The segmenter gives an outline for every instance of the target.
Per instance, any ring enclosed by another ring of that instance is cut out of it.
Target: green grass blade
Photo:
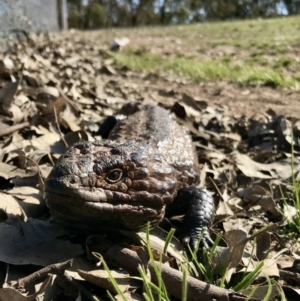
[[[112,301],[115,301],[114,295],[113,297],[112,294],[110,293],[111,292],[107,290],[107,294]]]
[[[256,268],[250,273],[245,277],[244,277],[242,281],[234,287],[233,288],[234,291],[240,291],[240,290],[249,288],[252,283],[257,277],[261,271],[262,268],[264,264],[264,262],[260,262]]]
[[[108,274],[109,276],[110,281],[112,282],[113,286],[116,291],[120,296],[123,301],[126,301],[126,298],[123,293],[120,289],[118,283],[117,283],[112,275],[110,270],[105,261],[103,257],[101,255],[101,258],[104,268]]]
[[[187,301],[187,289],[188,291],[187,279],[188,273],[186,268],[184,266],[182,270],[183,275],[182,288],[182,301]]]
[[[268,289],[266,294],[264,298],[263,297],[263,301],[269,301],[272,291],[272,285],[271,281],[269,277],[266,277],[268,284]]]
[[[140,266],[139,265],[138,270],[139,272],[143,281],[145,291],[149,301],[155,301],[155,300],[153,296],[152,291],[149,284],[149,280],[146,274],[146,270],[145,272],[144,267]]]
[[[165,244],[164,245],[163,254],[166,254],[167,250],[173,236],[174,236],[175,230],[173,227],[169,232],[166,238]]]

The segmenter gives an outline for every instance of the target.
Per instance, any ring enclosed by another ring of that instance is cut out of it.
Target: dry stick
[[[221,301],[229,301],[229,291],[209,284],[196,279],[188,275],[187,280],[187,294],[186,299],[189,301],[195,301],[199,300],[204,301],[210,301],[214,299]],[[149,268],[151,275],[151,280],[157,285],[159,281],[155,272],[154,263],[159,270],[160,276],[161,277],[166,288],[168,293],[175,297],[180,298],[182,297],[182,293],[183,273],[168,266],[164,265],[157,261],[149,262],[148,268]]]
[[[69,105],[71,105],[78,113],[80,110],[80,109],[78,105],[65,94],[59,85],[56,86],[58,87],[56,87],[61,95],[66,101]]]
[[[38,172],[39,178],[38,177],[39,181],[40,187],[39,187],[42,192],[44,191],[44,186],[45,184],[43,179],[43,175],[39,166],[37,162],[36,162],[30,158],[26,156],[24,156],[26,160],[27,160],[33,163],[36,168],[37,168]],[[51,160],[51,161],[54,166],[53,160],[52,162],[52,158]]]
[[[216,184],[212,179],[211,177],[208,177],[209,180],[214,187],[215,190],[224,204],[225,201],[221,193]]]
[[[300,282],[300,274],[298,273],[293,272],[284,270],[280,269],[282,270],[279,270],[280,277],[286,281],[292,280],[297,282],[299,286]]]
[[[188,275],[187,280],[187,301],[210,301],[214,300],[223,301],[244,301],[247,296],[240,294],[206,283]],[[168,293],[178,298],[182,298],[182,293],[183,273],[168,266],[164,265],[157,261],[153,262],[160,271],[160,274],[164,284],[166,286]],[[154,283],[158,285],[158,280],[156,276],[155,269],[151,261],[148,266],[151,274],[151,278]],[[259,299],[251,298],[249,300],[250,301],[258,300]]]
[[[105,256],[106,254],[108,259],[119,264],[125,269],[129,271],[129,272],[133,274],[138,275],[138,267],[143,264],[142,260],[141,259],[136,252],[129,249],[121,245],[115,245],[109,246],[104,256]]]
[[[33,283],[45,277],[49,274],[57,274],[55,275],[63,274],[66,269],[71,267],[73,263],[73,259],[69,260],[61,263],[53,264],[46,267],[37,271],[30,275],[25,277],[18,280],[14,287],[19,287],[17,288],[24,287],[31,283]]]
[[[197,300],[210,301],[214,298],[220,301],[238,301],[245,300],[245,296],[207,283],[199,280],[190,276],[189,275],[187,282],[187,301],[195,301]],[[137,273],[137,266],[142,265],[142,261],[139,257],[136,252],[129,249],[121,245],[115,245],[108,248],[104,255],[108,259],[116,263],[123,268],[135,274]],[[168,292],[172,295],[178,298],[182,298],[182,287],[183,273],[179,271],[155,261],[155,264],[161,272],[161,276]],[[151,274],[151,278],[154,282],[157,281],[156,275],[152,264],[147,264]],[[259,300],[254,298],[250,298],[249,301],[254,301]]]
[[[0,129],[0,137],[2,137],[6,135],[12,134],[12,133],[22,129],[26,127],[29,127],[30,126],[30,122],[27,121],[25,122],[8,127],[4,129]]]
[[[19,79],[19,83],[18,86],[22,84],[23,78],[23,73],[25,65],[23,62],[21,65],[20,71],[21,75]]]
[[[67,149],[68,145],[65,139],[64,138],[60,128],[57,115],[56,109],[55,107],[53,108],[55,119],[55,120],[57,127],[60,137],[64,144]]]

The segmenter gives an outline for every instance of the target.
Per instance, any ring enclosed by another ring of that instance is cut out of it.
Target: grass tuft
[[[157,26],[110,30],[102,30],[98,32],[88,32],[89,38],[98,39],[109,45],[116,36],[125,36],[129,38],[133,46],[125,49],[125,51],[113,54],[116,65],[123,66],[139,71],[163,73],[170,73],[191,79],[197,83],[201,81],[214,81],[223,80],[247,86],[264,85],[279,88],[300,89],[299,79],[300,69],[298,61],[298,51],[300,43],[300,38],[298,33],[300,25],[298,17],[289,17],[287,18],[276,18],[272,19],[197,23],[199,24],[172,25],[163,27]]]
[[[120,66],[125,66],[131,69],[139,71],[165,73],[173,73],[179,76],[186,77],[196,82],[207,81],[214,81],[225,80],[247,86],[255,86],[259,85],[268,86],[276,88],[278,87],[282,88],[287,87],[289,88],[299,86],[298,78],[292,78],[282,75],[277,71],[267,66],[260,64],[260,60],[245,61],[238,63],[232,60],[228,57],[214,60],[198,60],[194,58],[180,57],[171,57],[167,59],[160,55],[151,53],[145,49],[139,49],[129,48],[124,52],[114,54],[115,63]],[[277,61],[277,66],[286,66],[291,64],[290,60],[285,59]]]

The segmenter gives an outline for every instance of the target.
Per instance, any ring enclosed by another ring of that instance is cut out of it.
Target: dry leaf
[[[78,274],[84,279],[89,282],[115,293],[117,293],[117,292],[112,284],[108,274],[105,270],[93,270],[89,271],[77,270]],[[110,270],[110,272],[112,276],[117,283],[119,288],[122,292],[126,292],[128,290],[129,286],[130,278],[128,273],[124,271],[123,272],[119,272],[114,270]]]

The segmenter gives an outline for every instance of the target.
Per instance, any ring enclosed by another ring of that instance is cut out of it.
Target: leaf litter
[[[222,236],[222,244],[216,248],[212,261],[218,271],[227,270],[225,277],[228,284],[239,274],[252,272],[262,262],[263,266],[255,281],[259,288],[252,297],[260,298],[267,293],[268,287],[264,285],[267,278],[280,280],[284,289],[299,293],[300,270],[293,265],[300,256],[298,234],[291,238],[284,236],[287,221],[296,216],[292,183],[292,171],[297,175],[300,169],[299,159],[300,141],[299,120],[278,115],[272,110],[248,117],[236,114],[227,104],[214,105],[198,96],[169,88],[170,83],[179,80],[169,75],[148,74],[114,66],[114,55],[109,46],[97,41],[84,40],[77,35],[47,34],[32,35],[30,45],[25,41],[16,44],[0,58],[0,186],[0,262],[16,266],[14,280],[23,279],[28,264],[36,267],[29,276],[35,277],[45,267],[73,258],[75,269],[52,266],[52,279],[40,279],[41,287],[27,300],[43,293],[46,300],[50,288],[57,292],[57,280],[62,291],[73,278],[81,282],[79,286],[73,285],[71,290],[75,300],[81,293],[90,296],[83,288],[87,282],[96,285],[98,295],[106,294],[105,289],[117,294],[103,268],[97,266],[102,255],[114,270],[113,275],[123,283],[122,291],[130,296],[141,296],[141,282],[130,283],[130,275],[138,275],[136,267],[140,264],[148,268],[149,277],[154,277],[150,266],[144,248],[140,243],[145,240],[145,235],[136,236],[124,232],[112,237],[107,233],[100,237],[100,244],[85,234],[73,232],[66,225],[53,222],[43,199],[43,181],[67,146],[79,141],[101,139],[100,125],[109,116],[116,114],[125,104],[135,101],[155,101],[169,110],[180,123],[188,127],[193,137],[202,169],[199,173],[218,204],[213,231]],[[168,274],[172,286],[172,277],[186,264],[178,241],[174,236],[166,252],[166,259],[161,267],[162,272]],[[6,300],[15,294],[15,300],[23,300],[26,292],[32,291],[33,281],[21,290],[13,284],[9,270],[2,270],[3,278],[0,290],[0,300]],[[163,229],[155,229],[150,236],[153,254],[163,254],[166,235]],[[171,227],[180,228],[181,219],[162,222],[162,227],[168,231]],[[278,297],[279,290],[272,286],[272,297]],[[216,289],[224,297],[229,291]],[[200,295],[203,283],[196,283]],[[89,240],[89,248],[84,246]]]

